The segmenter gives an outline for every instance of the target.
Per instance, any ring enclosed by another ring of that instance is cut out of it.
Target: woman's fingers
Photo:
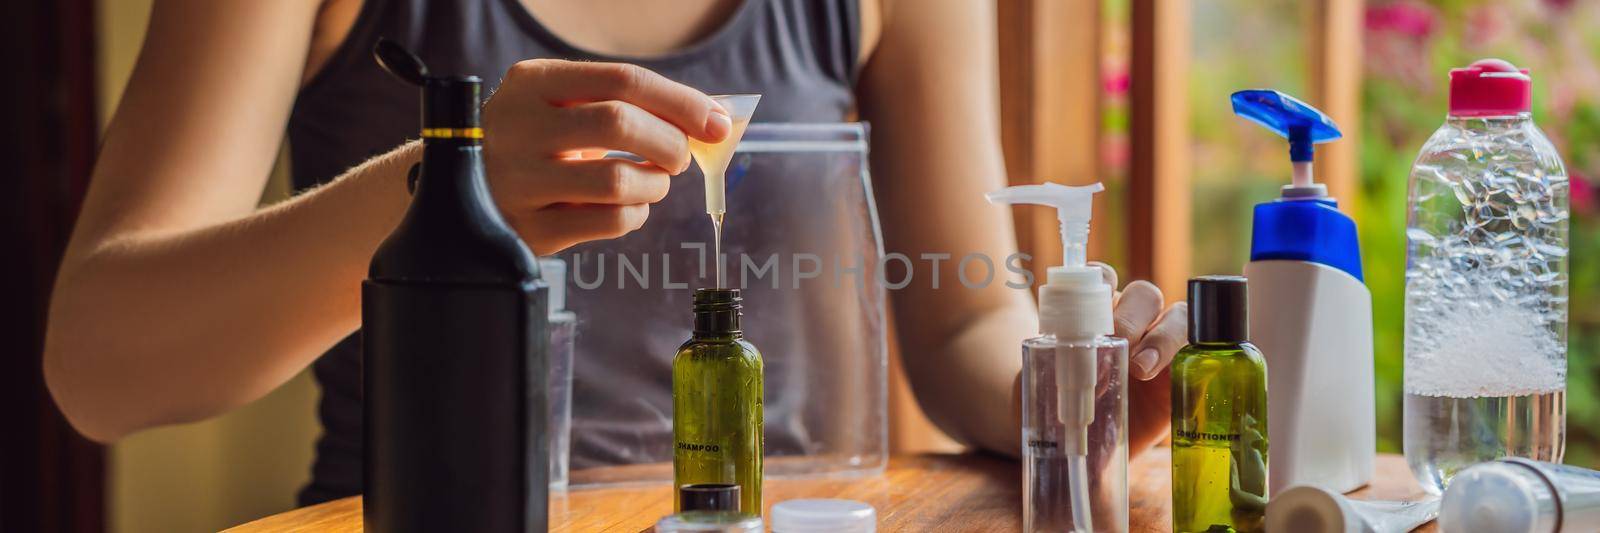
[[[1164,302],[1160,289],[1145,280],[1131,282],[1121,293],[1115,304],[1113,314],[1114,334],[1129,341],[1131,347],[1139,345],[1145,333],[1161,312]]]
[[[548,255],[582,242],[620,237],[642,226],[648,218],[649,206],[645,204],[623,205],[561,204],[508,217],[512,225],[529,243],[536,255]]]
[[[1187,327],[1188,309],[1186,303],[1180,302],[1167,309],[1134,346],[1131,358],[1132,364],[1131,372],[1138,380],[1150,380],[1169,364],[1177,351],[1187,343]]]
[[[670,175],[689,167],[688,137],[717,142],[731,133],[732,125],[726,111],[705,94],[634,65],[532,59],[513,65],[484,109],[486,164],[495,201],[508,220],[539,254],[548,254],[581,242],[619,237],[643,225],[651,204],[664,198],[669,188]],[[645,159],[647,163],[595,159],[610,150],[626,151]]]
[[[661,201],[667,195],[670,185],[670,175],[659,167],[622,159],[558,161],[550,165],[557,169],[536,184],[531,180],[517,180],[526,184],[528,197],[534,199],[526,208],[539,209],[555,203],[620,205],[651,204]]]
[[[682,131],[658,117],[630,103],[615,100],[583,104],[556,110],[564,126],[553,134],[552,142],[566,151],[593,149],[619,150],[635,154],[675,174],[687,169],[690,162],[687,139]]]
[[[630,103],[670,123],[686,134],[710,142],[720,141],[731,132],[731,121],[725,111],[705,94],[641,67],[618,63],[575,62],[555,60],[531,60],[517,63],[508,74],[508,81],[514,78],[532,83],[547,102],[559,107],[592,102],[617,101]]]

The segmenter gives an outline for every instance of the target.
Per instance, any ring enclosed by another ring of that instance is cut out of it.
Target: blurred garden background
[[[1563,153],[1572,184],[1571,273],[1566,462],[1600,468],[1600,247],[1600,219],[1593,182],[1600,176],[1600,3],[1571,0],[1368,0],[1363,8],[1359,132],[1359,158],[1357,197],[1339,199],[1359,223],[1366,281],[1374,296],[1380,452],[1400,453],[1401,440],[1406,191],[1409,168],[1422,144],[1446,118],[1448,70],[1485,57],[1498,57],[1532,70],[1535,120]],[[1275,88],[1311,100],[1307,62],[1308,3],[1295,0],[1198,0],[1193,3],[1188,102],[1192,149],[1192,274],[1239,273],[1247,259],[1252,205],[1275,198],[1290,174],[1283,140],[1231,114],[1228,95],[1243,88]],[[1128,0],[1110,0],[1104,6],[1102,77],[1107,96],[1102,112],[1102,169],[1116,196],[1125,197],[1129,158]],[[1103,253],[1114,265],[1128,257],[1120,238],[1108,238]]]

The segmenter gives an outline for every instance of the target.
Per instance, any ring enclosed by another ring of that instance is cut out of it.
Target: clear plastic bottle
[[[1128,530],[1127,455],[1127,340],[1114,337],[1113,292],[1101,269],[1087,264],[1086,253],[1094,193],[1105,190],[1100,183],[1075,188],[1049,183],[1009,187],[986,195],[993,203],[1045,205],[1056,208],[1063,242],[1062,265],[1048,268],[1046,281],[1038,290],[1040,336],[1023,341],[1022,383],[1023,525],[1025,532],[1123,532]]]
[[[1078,522],[1072,514],[1074,491],[1069,473],[1072,461],[1082,460],[1087,471],[1085,498],[1089,506],[1094,531],[1128,531],[1127,357],[1128,342],[1124,339],[1104,335],[1089,342],[1059,342],[1054,335],[1043,335],[1024,341],[1022,388],[1024,495],[1023,506],[1024,532],[1074,532]],[[1098,374],[1095,387],[1094,417],[1087,430],[1087,453],[1081,456],[1067,453],[1066,444],[1069,439],[1077,439],[1076,431],[1060,421],[1056,368],[1073,351],[1093,350]]]
[[[1438,495],[1456,472],[1474,464],[1510,455],[1559,463],[1564,450],[1567,305],[1568,206],[1569,182],[1559,155],[1528,113],[1531,81],[1526,72],[1500,60],[1481,60],[1466,68],[1451,70],[1450,116],[1421,149],[1409,180],[1408,261],[1406,273],[1404,451],[1413,473],[1427,491]]]

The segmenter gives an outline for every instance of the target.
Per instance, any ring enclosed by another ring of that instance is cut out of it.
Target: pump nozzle
[[[1063,246],[1063,259],[1061,267],[1069,271],[1086,271],[1086,250],[1092,210],[1092,194],[1104,191],[1104,186],[1097,182],[1086,186],[1066,186],[1054,183],[1046,183],[1035,185],[1015,186],[986,194],[986,198],[992,203],[1013,204],[1037,204],[1056,208]],[[1056,268],[1051,268],[1050,275],[1052,282],[1059,275]],[[1100,276],[1097,270],[1095,276]]]
[[[1290,158],[1294,168],[1292,185],[1284,187],[1283,194],[1284,198],[1326,197],[1326,187],[1313,182],[1311,162],[1314,156],[1314,145],[1329,142],[1341,138],[1342,134],[1332,119],[1319,110],[1291,96],[1278,91],[1257,89],[1234,92],[1231,98],[1234,112],[1242,117],[1255,122],[1289,140],[1290,146]]]

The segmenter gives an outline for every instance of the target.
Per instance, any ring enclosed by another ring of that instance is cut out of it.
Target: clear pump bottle
[[[1039,294],[1041,336],[1023,341],[1022,402],[1023,508],[1024,532],[1127,531],[1127,340],[1112,336],[1112,290],[1099,268],[1086,265],[1086,249],[1092,194],[1104,190],[1099,183],[1082,188],[1048,184],[1013,187],[988,195],[991,202],[1040,204],[1055,207],[1062,225],[1064,265],[1051,268]]]

